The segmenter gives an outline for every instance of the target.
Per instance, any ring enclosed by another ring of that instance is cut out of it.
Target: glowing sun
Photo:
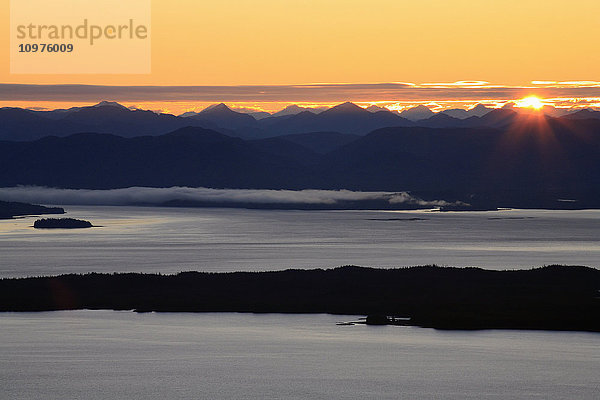
[[[527,108],[532,108],[536,110],[537,110],[541,109],[544,105],[542,102],[538,97],[534,96],[529,96],[518,101],[517,104],[518,107]]]

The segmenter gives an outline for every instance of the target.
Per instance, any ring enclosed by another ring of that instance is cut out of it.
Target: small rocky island
[[[69,218],[46,218],[36,220],[33,226],[34,228],[43,229],[68,229],[89,228],[94,226],[88,221]]]

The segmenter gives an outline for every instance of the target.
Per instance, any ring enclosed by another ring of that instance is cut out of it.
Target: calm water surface
[[[458,266],[477,266],[490,269],[515,269],[557,263],[600,267],[600,210],[571,211],[513,210],[494,212],[463,212],[457,213],[358,211],[290,211],[186,208],[67,206],[67,217],[88,219],[100,227],[83,230],[36,230],[31,227],[36,218],[31,217],[15,220],[0,220],[0,277],[9,277],[95,271],[100,272],[135,271],[173,273],[185,270],[217,271],[268,270],[290,268],[333,267],[348,264],[383,267],[431,264]]]
[[[47,313],[0,313],[0,397],[4,399],[368,399],[597,399],[600,391],[600,334],[535,331],[500,331],[450,332],[411,327],[336,326],[334,322],[352,319],[347,316],[316,315],[190,314],[135,314],[131,312],[96,311],[72,311]]]
[[[587,333],[502,331],[448,332],[411,327],[336,326],[335,322],[358,318],[326,315],[182,314],[142,314],[108,311],[74,311],[47,313],[0,313],[0,399],[242,399],[597,399],[600,388],[600,335]],[[324,267],[354,264],[386,267],[435,263],[442,265],[518,268],[557,263],[600,266],[600,211],[513,211],[457,213],[351,211],[336,212],[274,211],[69,206],[67,216],[91,220],[98,227],[84,230],[33,230],[34,217],[0,221],[0,277],[8,277],[80,272],[146,271],[171,273],[186,270],[221,271]]]

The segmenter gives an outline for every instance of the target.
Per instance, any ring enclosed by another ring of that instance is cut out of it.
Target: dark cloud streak
[[[201,101],[246,102],[250,101],[265,102],[333,102],[342,100],[363,101],[389,100],[393,101],[414,100],[456,100],[514,99],[533,94],[548,98],[564,97],[573,98],[600,97],[600,87],[499,87],[495,86],[473,87],[419,87],[414,85],[401,83],[380,83],[376,84],[333,84],[287,85],[219,86],[125,86],[0,84],[0,101],[57,101],[74,102],[97,101],[102,98],[117,101]]]

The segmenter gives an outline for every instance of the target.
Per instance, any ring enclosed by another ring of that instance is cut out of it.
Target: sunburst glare
[[[522,108],[531,108],[537,110],[541,109],[544,105],[544,104],[541,99],[535,96],[528,96],[528,97],[521,99],[516,102],[516,106]]]

